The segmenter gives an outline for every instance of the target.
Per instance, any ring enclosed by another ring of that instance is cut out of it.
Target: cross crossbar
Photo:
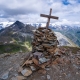
[[[44,14],[40,14],[41,17],[45,17],[48,18],[47,24],[46,25],[47,30],[48,29],[50,21],[50,18],[54,19],[58,19],[58,17],[56,16],[51,16],[52,10],[51,8],[50,11],[49,15]]]
[[[58,17],[54,16],[44,15],[46,14],[40,14],[41,17],[45,17],[54,19],[58,19]]]

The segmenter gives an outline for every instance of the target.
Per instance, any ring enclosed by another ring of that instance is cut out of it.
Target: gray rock
[[[34,71],[37,69],[33,66],[30,66],[31,70]]]
[[[49,68],[44,68],[48,71],[51,69]]]
[[[14,75],[15,77],[19,75],[17,74],[16,72]]]
[[[9,71],[8,71],[4,73],[1,78],[2,79],[4,80],[8,78],[9,74]]]
[[[12,77],[11,80],[17,80],[17,78],[16,77]]]
[[[39,58],[39,61],[42,63],[49,61],[51,59],[46,59],[44,56],[43,58]]]
[[[47,79],[50,80],[50,75],[47,75]]]
[[[28,76],[32,74],[32,71],[31,70],[26,68],[27,69],[22,70],[21,72],[23,76]]]
[[[38,57],[39,59],[41,57],[43,53],[39,52],[35,52],[34,54],[33,52],[33,55]]]

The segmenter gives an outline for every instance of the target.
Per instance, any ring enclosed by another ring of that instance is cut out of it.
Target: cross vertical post
[[[47,30],[50,22],[50,16],[48,19],[47,25],[46,23],[46,25]],[[51,17],[52,10],[51,8],[50,10],[49,17],[50,15]]]
[[[40,15],[41,17],[45,17],[49,19],[48,20],[46,24],[46,28],[48,29],[50,21],[50,18],[54,19],[58,19],[59,18],[55,16],[51,16],[52,10],[52,9],[51,7],[49,15],[41,14]]]

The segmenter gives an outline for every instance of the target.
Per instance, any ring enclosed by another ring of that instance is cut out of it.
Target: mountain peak
[[[19,21],[14,22],[11,26],[15,26],[19,28],[20,29],[24,27],[25,25],[25,24]]]
[[[18,24],[16,25],[20,24],[24,24],[23,23],[17,20],[14,24]]]

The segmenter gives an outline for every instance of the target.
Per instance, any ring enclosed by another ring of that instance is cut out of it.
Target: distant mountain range
[[[13,43],[17,41],[20,42],[24,42],[24,41],[32,39],[33,35],[33,30],[34,30],[40,26],[45,26],[45,24],[43,23],[35,23],[37,24],[29,23],[25,24],[19,21],[16,21],[16,22],[4,28],[1,26],[0,27],[0,44]],[[61,46],[74,46],[75,48],[76,45],[80,46],[80,38],[79,40],[80,36],[79,38],[80,32],[80,27],[79,26],[75,26],[61,25],[51,25],[51,23],[49,27],[54,31],[56,31],[55,34],[56,34],[58,39]]]

